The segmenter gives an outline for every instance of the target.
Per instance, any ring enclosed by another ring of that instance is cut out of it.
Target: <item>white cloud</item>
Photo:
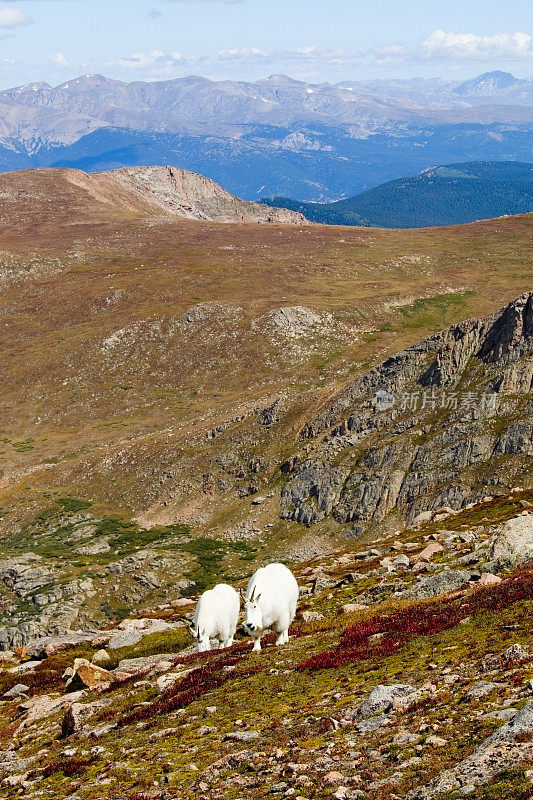
[[[379,59],[395,59],[408,57],[410,52],[406,46],[402,44],[382,44],[374,47],[369,53]]]
[[[157,8],[153,7],[147,11],[147,16],[153,18],[151,19],[156,19],[162,16],[162,12]]]
[[[10,8],[0,9],[0,28],[5,29],[11,29],[31,23],[33,21],[30,16],[18,9]]]
[[[241,47],[243,48],[223,50],[218,52],[217,58],[223,61],[227,61],[258,58],[258,59],[267,58],[269,55],[260,49],[253,47]]]
[[[253,45],[224,49],[214,54],[201,56],[156,50],[125,55],[114,66],[138,72],[140,78],[157,78],[161,76],[176,76],[195,73],[208,77],[242,79],[243,74],[253,79],[275,73],[284,73],[301,80],[323,82],[325,78],[345,80],[363,70],[368,74],[383,74],[383,70],[401,72],[423,68],[427,71],[432,64],[435,70],[445,61],[447,71],[462,70],[469,64],[483,66],[483,70],[496,69],[500,63],[511,69],[514,62],[529,63],[533,57],[533,37],[523,33],[503,33],[490,36],[480,36],[468,33],[457,34],[436,30],[411,49],[401,42],[379,44],[366,51],[334,47],[327,45],[303,45],[290,50],[276,50],[266,51]],[[209,2],[212,0],[197,0],[197,2]]]
[[[174,68],[193,62],[194,58],[190,57],[186,58],[181,53],[177,51],[167,54],[162,51],[155,49],[147,53],[141,51],[128,56],[124,56],[119,59],[118,65],[126,69],[139,69],[143,70],[150,69],[152,74],[157,74],[170,72]]]
[[[458,34],[436,30],[429,35],[420,45],[420,54],[425,57],[432,58],[458,60],[489,60],[493,59],[522,60],[533,58],[533,39],[529,34],[518,32],[513,34],[507,33],[501,33],[488,36],[481,36],[470,33]]]
[[[61,68],[71,67],[71,65],[69,61],[63,53],[59,52],[55,54],[52,54],[49,58],[50,63]]]

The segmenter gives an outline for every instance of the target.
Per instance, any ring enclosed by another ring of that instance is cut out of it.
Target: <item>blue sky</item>
[[[509,70],[519,77],[533,76],[533,0],[451,0],[435,2],[428,0],[374,0],[370,2],[355,0],[153,0],[0,0],[0,88],[41,80],[56,84],[85,73],[99,73],[125,81],[165,79],[197,73],[211,78],[251,80],[279,72],[313,82],[416,76],[464,79],[492,69]]]

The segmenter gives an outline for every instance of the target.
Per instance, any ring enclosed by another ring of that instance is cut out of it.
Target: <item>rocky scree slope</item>
[[[533,490],[515,491],[456,513],[441,513],[439,519],[377,538],[371,548],[356,542],[326,557],[292,565],[302,591],[289,645],[274,648],[272,635],[265,637],[262,653],[252,654],[250,641],[238,640],[230,650],[196,654],[185,627],[194,603],[171,593],[169,601],[139,618],[131,617],[84,638],[74,635],[40,640],[24,650],[3,653],[0,668],[0,777],[4,796],[61,800],[75,796],[81,800],[175,800],[179,798],[295,797],[317,800],[456,800],[468,795],[473,800],[530,800],[533,787],[533,686],[531,625],[533,574]]]
[[[307,443],[304,452],[293,456],[281,469],[291,475],[281,494],[282,516],[310,525],[331,514],[340,523],[355,523],[353,532],[358,533],[369,523],[383,523],[386,518],[402,518],[410,522],[423,512],[430,512],[446,505],[457,509],[514,483],[531,483],[533,446],[533,293],[526,293],[492,317],[465,321],[431,337],[389,359],[353,383],[319,411],[302,430],[300,440]]]

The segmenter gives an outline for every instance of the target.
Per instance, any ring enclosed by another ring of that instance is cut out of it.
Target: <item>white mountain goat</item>
[[[218,584],[213,589],[205,591],[199,598],[194,614],[193,623],[189,630],[198,643],[199,652],[210,651],[210,639],[218,639],[220,648],[228,647],[232,645],[238,620],[240,608],[240,601],[239,594],[229,584]]]
[[[261,636],[270,629],[277,633],[276,645],[287,643],[289,639],[288,631],[291,623],[294,619],[299,593],[298,585],[291,571],[284,565],[280,563],[274,563],[258,569],[251,578],[248,584],[245,597],[245,621],[244,626],[248,634],[255,640],[253,649],[257,651],[261,650]]]

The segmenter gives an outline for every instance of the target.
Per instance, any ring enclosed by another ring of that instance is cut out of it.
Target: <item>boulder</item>
[[[233,740],[238,741],[248,741],[259,738],[259,733],[256,731],[237,731],[228,733],[223,737],[223,741],[229,741]]]
[[[165,653],[160,654],[121,660],[118,665],[119,670],[133,674],[142,672],[153,669],[159,664],[170,664],[169,668],[171,668],[173,662],[177,659],[179,654]]]
[[[15,667],[8,669],[8,673],[13,674],[22,675],[30,673],[34,671],[41,663],[41,661],[28,661],[20,664]]]
[[[445,747],[448,743],[448,740],[438,736],[434,735],[429,735],[426,740],[426,744],[427,744],[435,748]]]
[[[165,631],[172,630],[178,627],[182,627],[182,623],[170,623],[164,620],[148,618],[143,618],[139,619],[127,619],[122,621],[112,633],[107,641],[98,640],[98,646],[106,643],[109,649],[118,649],[125,646],[130,646],[140,641],[144,636]]]
[[[521,662],[529,658],[529,652],[521,645],[517,643],[510,646],[499,655],[494,654],[490,654],[486,656],[483,662],[483,670],[490,671],[501,669],[508,669]]]
[[[366,719],[378,713],[386,713],[393,709],[395,699],[407,696],[416,691],[415,687],[405,684],[396,684],[392,685],[379,685],[374,688],[367,697],[353,712],[356,718],[361,719]]]
[[[411,562],[408,556],[404,554],[400,554],[393,559],[392,565],[394,569],[400,569],[404,568],[405,569],[409,568]]]
[[[495,689],[504,687],[505,684],[486,681],[481,681],[474,684],[466,693],[465,698],[470,701],[482,698],[489,694]]]
[[[429,510],[420,512],[413,520],[413,525],[416,526],[427,523],[427,522],[431,521],[433,515],[433,511]]]
[[[23,555],[8,559],[0,562],[0,581],[11,591],[19,597],[23,597],[51,583],[54,579],[54,575],[47,566],[43,566],[43,558],[35,553],[30,552]]]
[[[194,605],[194,601],[188,598],[178,598],[175,600],[171,601],[170,605],[174,608],[178,609],[183,608],[190,608]]]
[[[111,659],[108,653],[105,649],[100,649],[93,655],[92,659],[92,663],[97,666],[105,666],[111,664]]]
[[[33,640],[26,645],[26,654],[31,657],[43,659],[61,650],[74,647],[82,643],[90,641],[93,635],[92,633],[85,633],[71,632],[61,636],[49,636]]]
[[[106,704],[100,701],[85,704],[77,703],[73,703],[66,711],[62,721],[61,732],[62,737],[65,738],[81,731],[84,726],[86,721]]]
[[[445,571],[418,580],[416,584],[407,591],[403,593],[404,596],[416,599],[428,599],[436,596],[454,591],[467,584],[475,574],[465,570],[458,570],[456,571]]]
[[[317,621],[323,619],[324,615],[322,613],[315,611],[303,611],[301,615],[303,621],[306,622]]]
[[[23,695],[28,691],[30,687],[25,684],[21,684],[19,683],[14,686],[10,689],[4,693],[3,697],[12,699],[19,697]]]
[[[444,550],[443,546],[438,542],[434,541],[429,543],[418,555],[413,556],[412,561],[415,564],[424,561],[430,561],[433,556],[438,553]]]
[[[35,759],[34,758],[22,759],[13,749],[8,749],[4,751],[0,751],[0,779],[4,779],[12,775],[16,775],[27,770],[29,766]]]
[[[483,586],[495,585],[501,582],[503,580],[499,577],[491,573],[483,573],[478,581],[478,585]]]
[[[359,733],[367,733],[375,731],[382,727],[389,726],[389,717],[385,714],[379,714],[356,723],[356,727]]]
[[[52,698],[46,695],[42,695],[21,703],[18,707],[24,714],[17,729],[14,734],[18,734],[23,730],[31,725],[36,721],[49,716],[55,713],[73,702],[78,702],[84,695],[85,691],[79,691],[66,696],[56,698]]]
[[[359,611],[366,610],[368,606],[358,603],[349,603],[342,606],[341,611],[344,614],[348,614],[355,613]]]
[[[67,682],[65,689],[66,692],[74,692],[78,690],[86,688],[93,689],[104,683],[112,682],[115,678],[114,674],[103,668],[90,663],[86,658],[75,658],[73,666],[73,675]]]
[[[287,337],[292,338],[301,336],[321,323],[322,318],[310,309],[300,306],[285,306],[271,313],[271,319],[276,328]]]
[[[487,555],[489,562],[493,562],[502,568],[533,561],[533,515],[528,514],[515,517],[505,522],[494,536],[490,539]]]
[[[187,670],[175,673],[171,672],[167,672],[159,676],[156,680],[156,685],[159,692],[163,692],[172,686],[186,674],[189,671]]]

